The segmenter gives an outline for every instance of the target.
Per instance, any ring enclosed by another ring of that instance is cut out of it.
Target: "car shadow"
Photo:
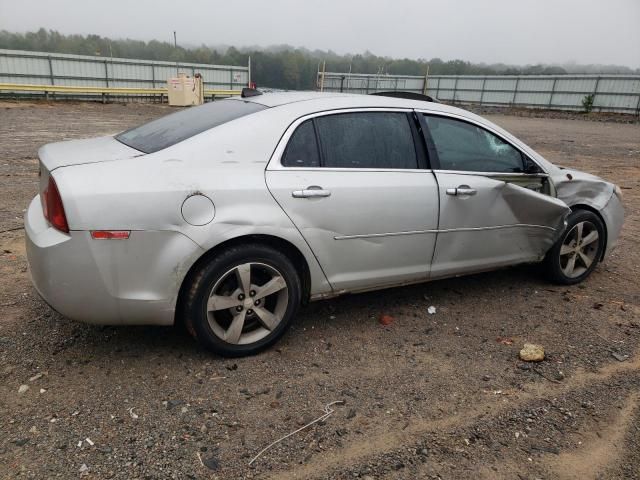
[[[318,336],[339,328],[362,323],[363,318],[377,317],[407,307],[432,305],[437,308],[444,303],[451,304],[461,297],[481,298],[495,296],[496,292],[510,291],[521,296],[550,285],[539,275],[539,269],[534,265],[524,265],[496,271],[356,294],[350,294],[335,298],[314,302],[301,309],[291,331],[286,337],[287,349],[304,349],[306,335],[297,335],[296,331],[313,329]],[[32,305],[34,316],[39,316],[46,325],[39,325],[40,332],[54,329],[55,335],[43,335],[41,347],[50,350],[52,357],[64,357],[90,354],[92,358],[134,358],[159,355],[165,358],[185,358],[207,361],[215,360],[224,361],[228,360],[211,353],[199,346],[182,325],[165,327],[151,326],[98,326],[79,323],[68,319],[54,312],[43,301],[39,300]],[[48,309],[44,315],[42,309]]]
[[[422,305],[427,303],[436,307],[444,303],[454,303],[460,296],[481,298],[492,295],[499,291],[511,291],[515,294],[521,295],[534,292],[539,289],[552,287],[541,274],[539,265],[521,265],[498,270],[403,286],[393,287],[381,290],[346,295],[309,304],[301,313],[301,323],[308,321],[316,314],[329,314],[329,320],[338,313],[349,317],[359,309],[366,308],[376,317],[418,302]]]

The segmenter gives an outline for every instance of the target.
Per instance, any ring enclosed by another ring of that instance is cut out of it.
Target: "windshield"
[[[252,102],[233,100],[223,100],[207,103],[200,106],[188,108],[157,119],[123,132],[115,137],[118,141],[128,146],[145,153],[153,153],[173,145],[202,132],[235,119],[254,113],[267,108],[263,105]]]

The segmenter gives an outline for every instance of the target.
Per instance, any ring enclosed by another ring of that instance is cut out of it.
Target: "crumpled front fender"
[[[564,202],[570,207],[581,204],[589,206],[599,211],[602,210],[609,201],[614,191],[614,185],[601,178],[581,171],[569,169],[559,169],[551,177],[556,189],[557,194],[557,198]]]
[[[578,170],[559,168],[551,177],[557,192],[557,197],[571,207],[585,205],[599,212],[605,224],[606,230],[606,245],[603,258],[609,254],[617,244],[624,219],[624,209],[620,198],[615,193],[615,185],[599,177]]]

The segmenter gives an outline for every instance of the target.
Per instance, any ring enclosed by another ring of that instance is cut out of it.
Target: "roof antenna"
[[[252,97],[262,95],[262,94],[263,93],[256,89],[252,88],[244,87],[241,92],[241,97],[244,98]]]

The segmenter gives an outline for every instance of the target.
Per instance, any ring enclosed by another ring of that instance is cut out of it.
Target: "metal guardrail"
[[[128,95],[163,96],[168,94],[168,88],[144,88],[92,87],[53,85],[20,84],[12,83],[0,83],[0,92],[31,92],[44,93],[47,100],[49,94],[60,93],[60,94],[85,95],[102,95],[103,100],[106,100],[108,95],[121,96]],[[240,95],[241,91],[236,90],[204,89],[204,97],[229,96]]]
[[[150,97],[159,99],[162,104],[166,95],[168,97],[168,89],[164,88],[129,88],[125,87],[121,88],[113,87],[80,87],[65,85],[36,85],[20,83],[0,83],[0,95],[2,92],[19,93],[43,93],[45,100],[50,100],[49,94],[54,94],[58,93],[67,96],[79,97],[100,95],[99,99],[104,103],[116,97],[132,95]],[[204,98],[229,97],[243,93],[238,90],[226,90],[204,89]]]

